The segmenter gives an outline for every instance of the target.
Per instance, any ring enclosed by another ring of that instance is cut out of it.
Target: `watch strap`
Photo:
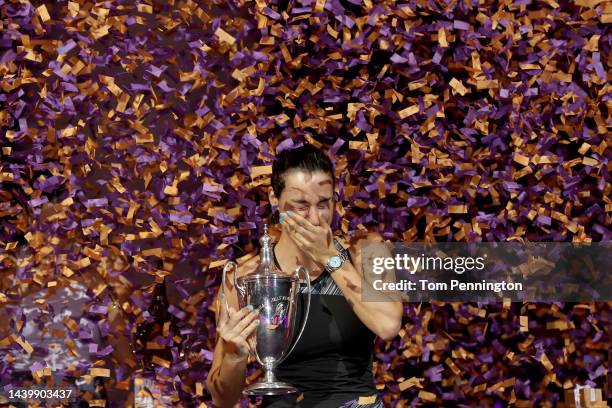
[[[338,241],[334,239],[334,243],[336,248],[338,252],[337,256],[342,260],[341,264],[337,267],[331,267],[329,259],[324,269],[330,274],[341,267],[344,263],[345,262],[349,260],[349,257],[348,250],[343,247],[342,246]]]
[[[345,261],[349,260],[349,253],[347,249],[343,247],[342,246],[337,240],[334,240],[335,245],[339,252],[339,256]]]

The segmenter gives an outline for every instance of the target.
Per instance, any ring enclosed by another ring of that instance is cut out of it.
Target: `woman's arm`
[[[358,250],[355,255],[355,265],[347,261],[338,269],[331,274],[332,277],[361,321],[374,333],[384,340],[389,341],[395,337],[401,328],[401,322],[403,311],[402,302],[389,298],[388,302],[378,301],[364,302],[362,298],[362,285],[361,254]],[[333,244],[331,228],[312,225],[309,221],[298,214],[290,212],[284,218],[283,228],[303,251],[308,254],[317,265],[323,268],[332,256],[338,255],[338,251]],[[324,235],[328,239],[321,239]]]
[[[331,274],[334,280],[352,306],[354,311],[366,326],[381,338],[386,341],[390,341],[397,335],[401,328],[401,323],[403,312],[403,303],[396,297],[386,296],[388,301],[382,301],[378,300],[368,302],[363,300],[363,281],[362,276],[367,277],[362,270],[362,255],[359,244],[356,244],[351,254],[354,260],[354,264],[348,261],[344,262],[342,266]],[[331,256],[337,255],[337,251],[330,254],[321,266],[324,267]],[[384,276],[385,282],[391,278]],[[378,292],[376,296],[385,296]],[[366,284],[373,284],[366,279]]]
[[[241,396],[245,384],[246,370],[248,360],[251,337],[259,323],[258,315],[248,306],[239,310],[237,294],[234,287],[231,285],[225,289],[225,293],[218,294],[215,300],[215,312],[218,336],[213,355],[212,365],[206,381],[207,388],[212,396],[213,404],[220,407],[230,407],[237,403]],[[224,303],[226,299],[229,306],[229,311]],[[250,270],[252,263],[244,267]]]

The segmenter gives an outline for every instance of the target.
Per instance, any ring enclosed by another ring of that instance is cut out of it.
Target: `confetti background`
[[[3,291],[0,300],[12,332],[0,345],[15,352],[28,352],[28,341],[19,335],[23,319],[9,307],[19,303],[19,294],[11,279],[43,289],[83,278],[80,271],[98,271],[107,283],[90,290],[90,306],[106,338],[130,332],[148,307],[150,284],[168,275],[172,314],[179,320],[177,336],[184,354],[175,346],[172,367],[158,366],[157,379],[183,380],[178,392],[185,406],[210,399],[203,385],[209,367],[215,332],[211,303],[224,260],[242,258],[257,249],[257,230],[270,214],[266,193],[274,152],[307,142],[327,148],[336,163],[339,192],[335,227],[352,237],[375,229],[386,239],[400,241],[607,241],[611,240],[610,113],[611,5],[598,0],[436,1],[311,0],[46,2],[0,0],[0,143],[1,147],[0,234]],[[376,380],[388,406],[455,405],[489,401],[496,406],[550,406],[576,383],[604,387],[609,367],[611,304],[432,304],[406,304],[404,330],[393,343],[377,342]],[[105,348],[88,373],[105,377],[116,390],[129,392],[128,365],[112,363]],[[119,296],[127,324],[109,324],[108,305]],[[4,352],[0,374],[11,372],[11,358]],[[125,298],[117,294],[129,281],[136,289]],[[44,367],[36,366],[31,371],[44,378]],[[111,373],[91,369],[111,366]],[[78,367],[79,376],[89,367]]]

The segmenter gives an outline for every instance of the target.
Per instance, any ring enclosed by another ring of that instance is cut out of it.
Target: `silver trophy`
[[[305,328],[309,312],[311,291],[309,272],[304,266],[299,266],[292,275],[285,274],[276,267],[272,259],[272,240],[268,233],[267,225],[264,225],[264,234],[260,239],[261,249],[259,266],[255,271],[240,278],[236,278],[236,263],[229,261],[224,268],[222,278],[222,285],[225,290],[226,277],[229,270],[234,269],[234,284],[237,289],[240,308],[250,305],[258,311],[260,323],[257,329],[255,346],[253,348],[255,358],[264,369],[265,373],[264,380],[250,385],[243,391],[248,395],[282,395],[299,392],[293,385],[276,380],[274,370],[291,352],[299,340]],[[305,277],[307,288],[307,300],[303,322],[296,338],[293,342],[297,314],[296,301],[299,295],[299,285],[302,273]]]

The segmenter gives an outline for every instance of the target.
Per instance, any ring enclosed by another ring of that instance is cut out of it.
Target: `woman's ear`
[[[270,204],[274,207],[277,207],[278,205],[278,199],[274,193],[273,189],[271,188],[270,187],[269,194],[269,200]]]

